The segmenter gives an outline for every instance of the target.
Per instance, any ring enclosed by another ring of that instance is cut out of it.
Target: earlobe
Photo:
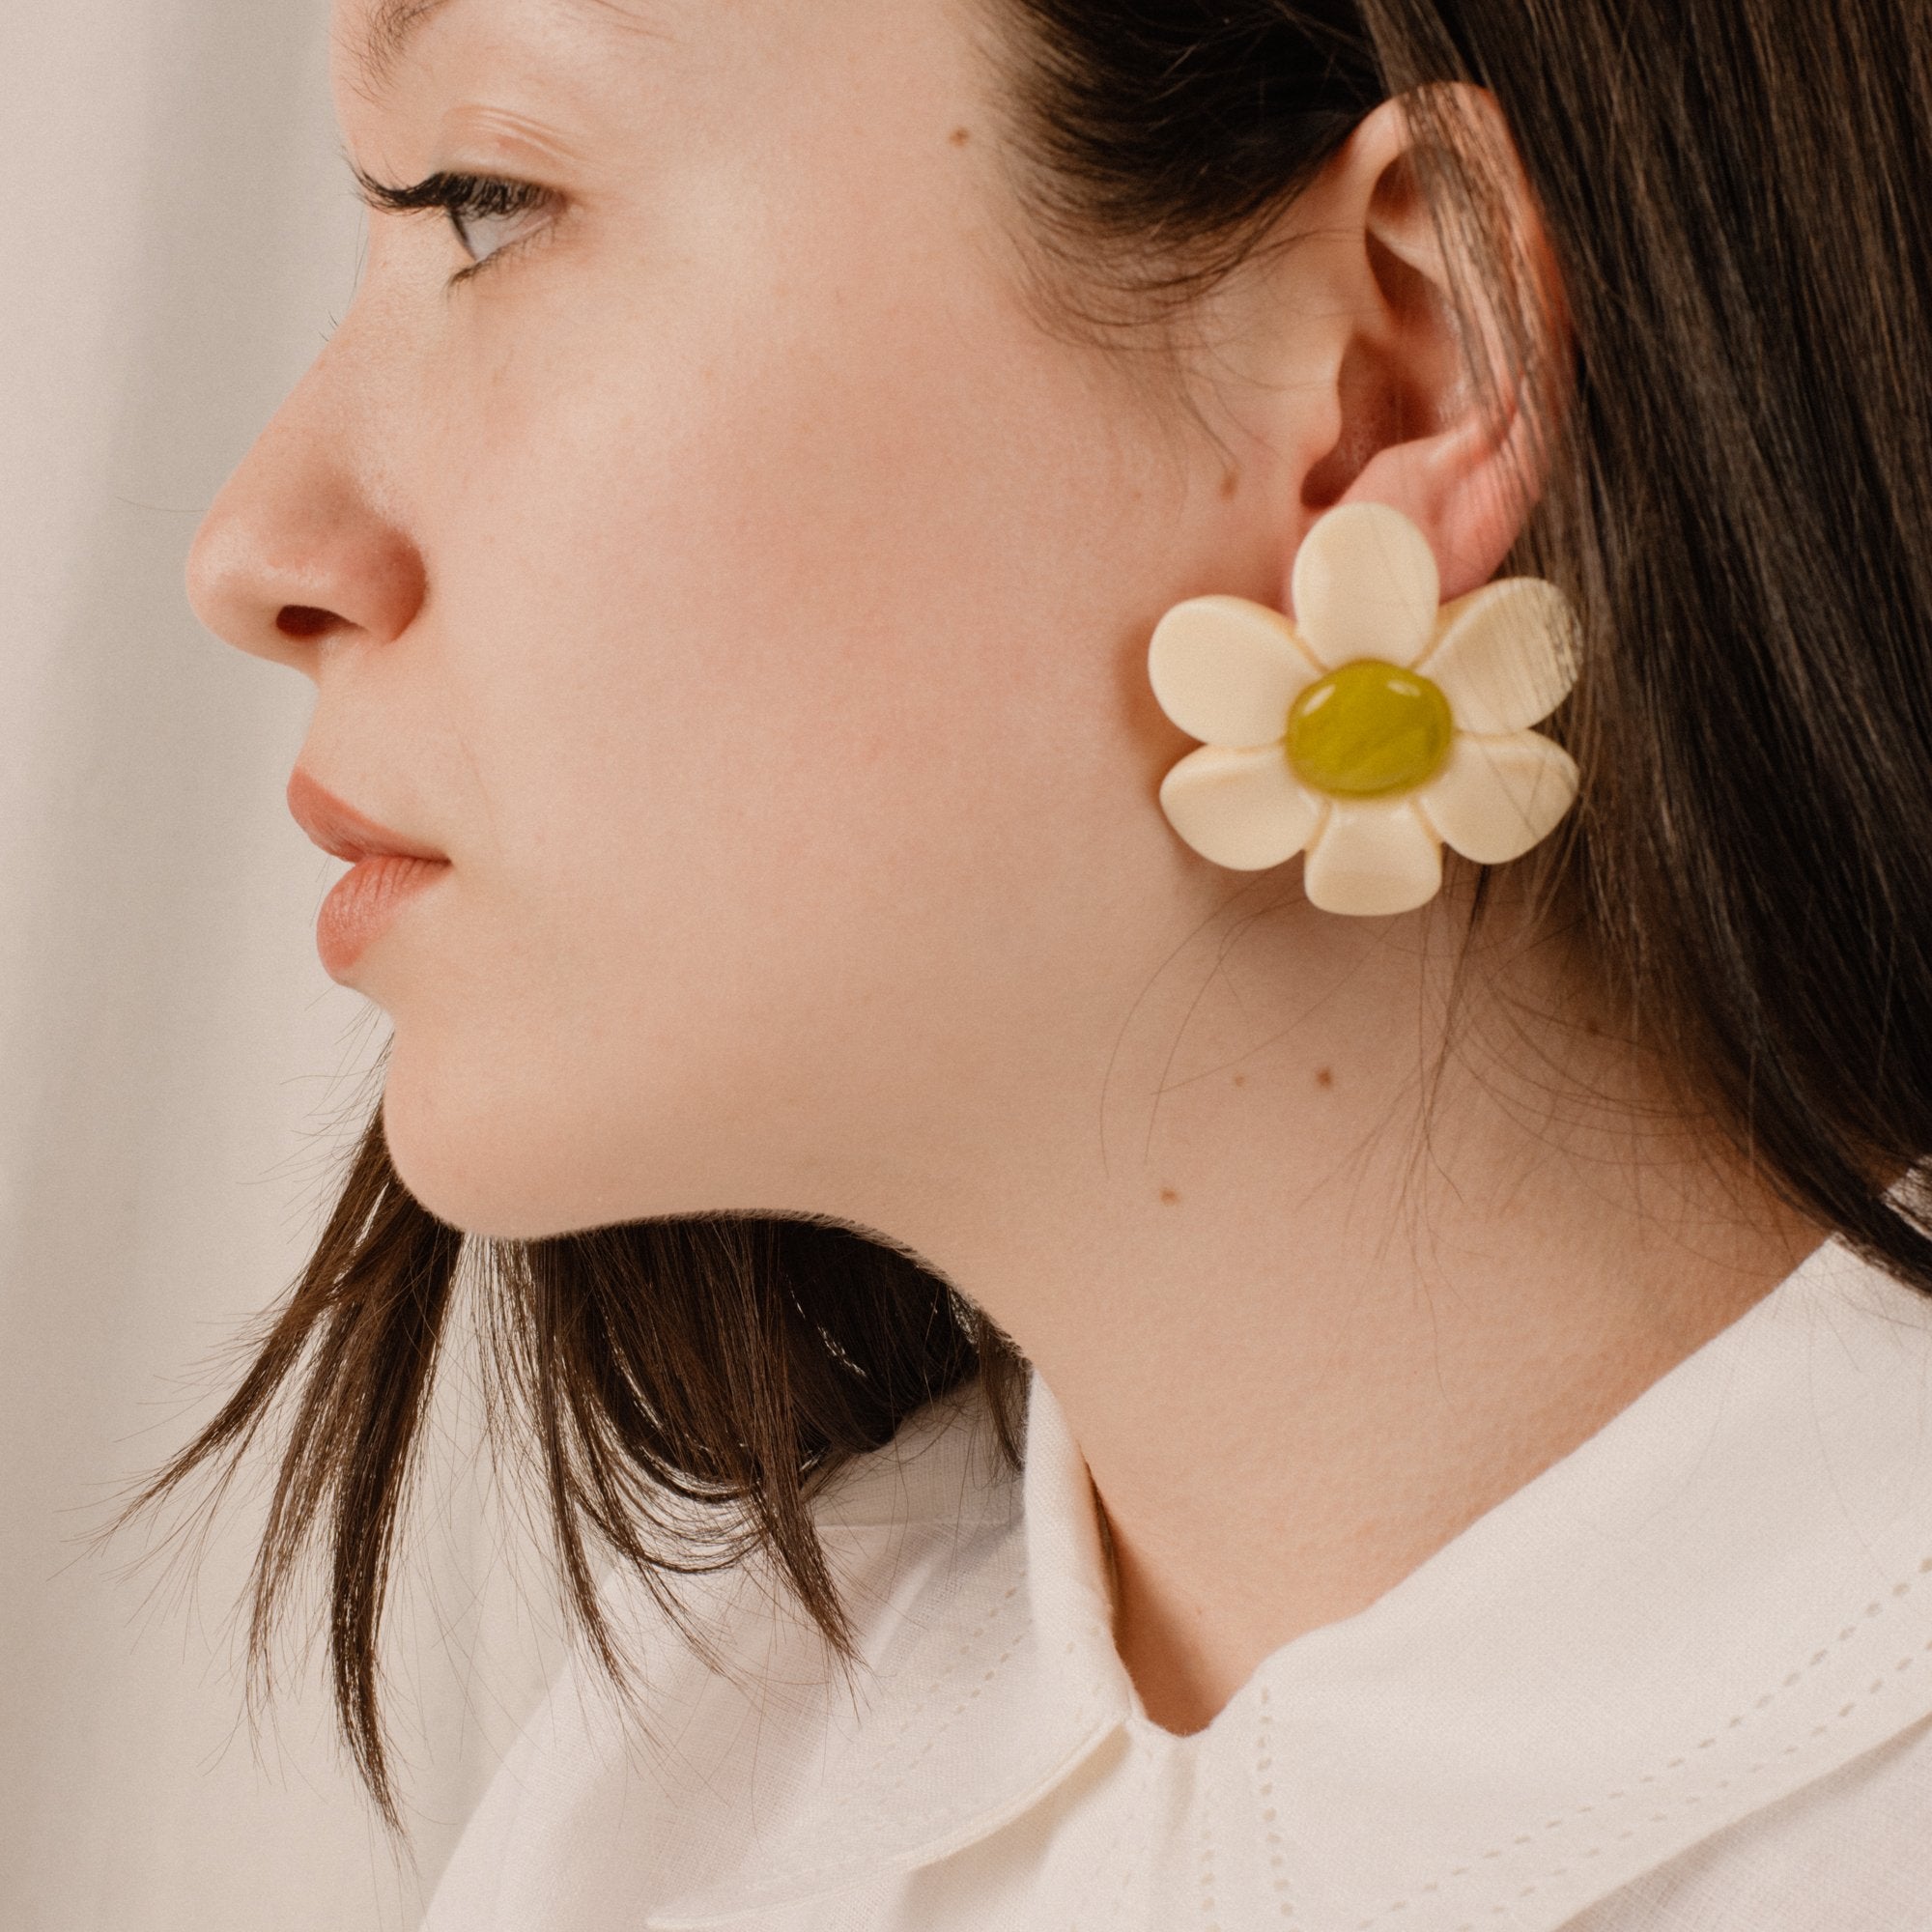
[[[1398,510],[1426,535],[1440,566],[1444,598],[1460,597],[1487,582],[1504,562],[1545,484],[1548,416],[1561,403],[1557,385],[1546,380],[1562,350],[1560,290],[1541,216],[1495,101],[1484,89],[1434,88],[1428,101],[1387,100],[1363,122],[1334,163],[1321,192],[1360,246],[1350,249],[1349,327],[1332,353],[1333,440],[1310,456],[1300,494],[1309,520],[1345,502],[1381,503]],[[1475,222],[1437,222],[1415,157],[1420,139],[1455,147],[1454,173],[1480,174],[1486,204],[1501,217],[1480,243]]]

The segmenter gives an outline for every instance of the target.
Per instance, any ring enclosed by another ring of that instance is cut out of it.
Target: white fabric
[[[327,0],[0,0],[0,124],[8,188],[0,295],[0,1927],[6,1932],[379,1932],[413,1925],[460,1824],[542,1689],[471,1492],[423,1514],[438,1596],[400,1605],[394,1698],[420,1874],[391,1854],[338,1756],[316,1674],[288,1667],[258,1740],[245,1720],[233,1605],[256,1529],[256,1486],[241,1484],[199,1562],[134,1568],[141,1538],[92,1548],[125,1487],[181,1442],[233,1377],[238,1335],[300,1265],[381,1027],[363,1002],[327,980],[310,930],[320,894],[340,867],[310,848],[280,799],[311,709],[306,681],[209,639],[184,597],[183,562],[202,510],[344,312],[355,284],[362,226],[329,110]]]
[[[630,1713],[577,1664],[566,1670],[471,1823],[430,1913],[431,1932],[671,1932],[712,1926],[777,1932],[1217,1932],[1278,1925],[1303,1932],[1912,1932],[1932,1914],[1932,1305],[1831,1243],[1582,1445],[1492,1510],[1362,1613],[1299,1637],[1272,1655],[1205,1733],[1179,1739],[1150,1723],[1115,1651],[1091,1484],[1050,1390],[1034,1379],[1024,1480],[1002,1476],[971,1398],[937,1404],[836,1489],[822,1520],[860,1632],[864,1669],[843,1688],[797,1614],[753,1574],[717,1580],[696,1607],[717,1629],[721,1670],[696,1661],[622,1589],[610,1602],[647,1654],[648,1695]]]

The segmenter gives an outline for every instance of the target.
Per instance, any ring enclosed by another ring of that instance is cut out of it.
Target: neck
[[[1204,1728],[1266,1656],[1300,1634],[1362,1610],[1497,1503],[1568,1453],[1771,1290],[1821,1240],[1695,1116],[1643,1050],[1585,1015],[1582,976],[1558,943],[1521,944],[1502,916],[1467,975],[1452,1038],[1448,991],[1456,952],[1440,924],[1322,921],[1295,897],[1265,911],[1248,903],[1240,948],[1210,926],[1149,991],[1113,1054],[1104,1159],[1088,1119],[1053,1158],[1034,1136],[1003,1172],[1000,1212],[954,1225],[938,1248],[956,1283],[1010,1333],[1052,1388],[1089,1463],[1116,1564],[1118,1646],[1151,1719],[1178,1733]]]

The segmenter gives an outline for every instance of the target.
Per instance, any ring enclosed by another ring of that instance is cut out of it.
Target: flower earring
[[[1577,767],[1565,750],[1529,726],[1547,718],[1570,692],[1577,673],[1577,621],[1559,588],[1538,578],[1502,579],[1439,609],[1439,574],[1429,542],[1408,519],[1388,505],[1360,503],[1328,511],[1310,527],[1293,567],[1293,621],[1265,606],[1230,595],[1195,598],[1171,609],[1153,633],[1148,666],[1156,698],[1171,721],[1204,744],[1169,770],[1158,794],[1170,825],[1193,850],[1232,869],[1267,869],[1305,850],[1304,893],[1319,909],[1352,915],[1391,915],[1423,906],[1440,891],[1442,843],[1479,864],[1502,863],[1528,851],[1554,828],[1577,796]]]

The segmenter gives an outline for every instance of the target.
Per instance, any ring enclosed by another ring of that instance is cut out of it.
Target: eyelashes
[[[452,283],[467,280],[518,242],[530,237],[512,233],[507,241],[489,231],[505,223],[514,229],[523,216],[551,212],[556,199],[552,191],[526,182],[440,170],[412,185],[393,185],[377,180],[358,168],[353,168],[356,188],[365,205],[382,213],[408,213],[434,211],[443,213],[462,248],[471,257],[470,266],[451,278]],[[497,242],[494,248],[481,245],[486,239]]]

